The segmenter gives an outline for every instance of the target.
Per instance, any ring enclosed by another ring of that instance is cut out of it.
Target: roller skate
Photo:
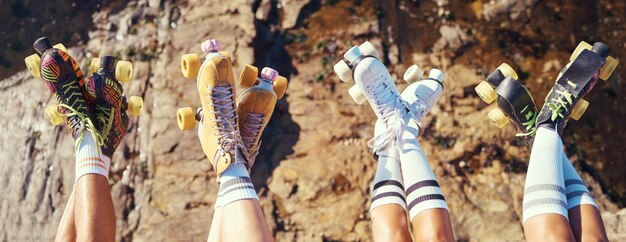
[[[249,155],[249,161],[247,165],[248,171],[253,164],[258,153],[261,135],[264,129],[271,117],[277,100],[283,97],[287,87],[287,78],[280,76],[276,70],[266,67],[262,69],[260,78],[257,77],[258,73],[258,68],[247,64],[242,71],[239,79],[241,87],[246,88],[239,97],[239,102],[237,108],[237,112],[240,130],[243,143]]]
[[[538,113],[537,107],[531,93],[522,84],[517,81],[518,77],[517,73],[507,64],[503,62],[497,69],[490,73],[486,80],[481,82],[475,89],[476,92],[481,99],[487,103],[491,103],[495,100],[498,107],[493,108],[488,114],[488,116],[495,126],[501,129],[505,127],[510,121],[514,124],[518,133],[516,136],[523,137],[527,144],[531,144],[534,134],[536,130],[535,123]]]
[[[84,131],[90,131],[97,138],[97,128],[92,121],[94,116],[87,97],[84,92],[84,76],[78,65],[74,60],[67,52],[66,48],[61,44],[52,46],[47,37],[41,37],[34,42],[33,46],[37,53],[25,58],[26,66],[34,77],[42,77],[44,83],[48,88],[56,97],[58,105],[52,104],[47,107],[45,111],[50,122],[54,125],[65,123],[73,138],[76,140],[81,138]]]
[[[92,105],[96,117],[95,121],[103,138],[102,153],[110,158],[126,133],[128,125],[128,115],[138,116],[143,106],[143,101],[141,97],[131,96],[127,101],[122,87],[119,81],[126,82],[130,81],[132,74],[132,64],[127,61],[117,61],[115,57],[109,56],[104,56],[101,58],[93,58],[88,72],[90,76],[86,85],[87,95],[93,100]]]
[[[192,78],[197,77],[197,86],[202,106],[195,114],[190,107],[182,108],[177,111],[177,122],[181,130],[190,130],[194,128],[196,119],[200,124],[198,131],[203,150],[219,176],[234,162],[248,163],[248,157],[239,132],[239,127],[236,110],[235,83],[230,54],[224,51],[220,51],[219,43],[215,40],[209,40],[202,43],[202,49],[206,56],[204,61],[200,66],[200,58],[195,54],[185,54],[181,60],[181,69],[185,77]]]
[[[589,104],[583,97],[591,91],[599,79],[607,80],[615,69],[619,62],[612,57],[608,56],[609,52],[609,47],[600,42],[596,42],[593,46],[583,41],[578,46],[571,56],[569,64],[564,67],[558,77],[554,86],[546,97],[544,106],[541,109],[537,118],[537,127],[546,127],[555,130],[560,136],[570,117],[577,121],[581,117],[586,110]]]

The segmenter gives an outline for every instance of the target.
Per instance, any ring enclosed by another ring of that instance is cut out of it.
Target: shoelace
[[[527,132],[520,133],[516,134],[516,137],[522,137],[532,135],[536,132],[536,128],[535,126],[537,117],[537,113],[532,111],[529,107],[528,105],[523,108],[521,112],[521,114],[525,112],[524,117],[529,121],[525,122],[521,122]]]
[[[553,99],[553,102],[546,103],[548,107],[552,112],[551,116],[551,120],[554,121],[558,118],[562,118],[564,117],[562,112],[563,110],[568,111],[568,107],[566,106],[570,106],[574,103],[572,98],[578,97],[574,94],[566,90],[561,91],[557,90],[556,93],[560,95],[558,97]]]
[[[249,153],[253,145],[261,130],[263,123],[264,115],[259,113],[252,112],[248,114],[247,121],[243,123],[241,129],[241,134],[243,142],[245,146]],[[258,152],[258,150],[249,154],[252,163]],[[259,144],[260,146],[260,141]]]
[[[103,107],[96,105],[97,112],[103,115],[97,115],[97,118],[100,123],[105,123],[105,127],[102,127],[101,130],[100,134],[103,138],[103,142],[107,141],[109,133],[111,129],[113,123],[115,112],[115,108],[111,107],[110,111],[107,109]],[[106,143],[104,143],[105,148],[106,147]]]
[[[69,123],[70,127],[75,130],[80,123],[77,121],[83,121],[86,130],[91,133],[95,141],[97,146],[103,146],[104,142],[102,137],[95,127],[95,126],[91,120],[88,116],[84,114],[79,112],[75,109],[68,105],[64,104],[59,104],[57,108],[61,116],[68,118],[71,117],[76,116],[79,120]],[[84,136],[84,132],[78,135],[79,136],[75,143],[75,151],[82,140]],[[68,112],[63,113],[59,108],[64,108],[68,110]]]
[[[213,134],[217,136],[219,147],[220,157],[225,153],[230,153],[236,156],[235,154],[237,146],[244,147],[242,139],[236,127],[236,114],[232,97],[233,97],[232,86],[216,86],[212,88],[208,87],[210,96],[214,102],[207,105],[213,106],[214,111],[208,110],[206,111],[214,115],[218,118],[209,120],[216,123],[218,127],[211,127],[214,131],[218,132]]]
[[[402,135],[406,126],[408,121],[412,118],[420,127],[419,119],[423,114],[414,106],[409,104],[387,86],[385,82],[378,80],[366,88],[370,89],[376,103],[376,105],[372,105],[375,109],[375,111],[381,114],[382,121],[387,125],[387,130],[384,132],[374,137],[368,141],[368,147],[372,148],[374,153],[376,153],[384,148],[391,142],[397,142],[401,148],[402,144]],[[423,102],[418,100],[416,104],[424,106]],[[423,107],[419,110],[425,110]]]

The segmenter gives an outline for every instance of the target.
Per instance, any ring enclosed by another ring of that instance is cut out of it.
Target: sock
[[[247,170],[243,163],[233,163],[221,174],[220,181],[220,186],[215,206],[217,208],[227,205],[238,200],[249,199],[259,200],[258,196],[255,190]],[[238,150],[236,155],[242,157]]]
[[[391,148],[385,148],[378,153],[378,160],[376,172],[374,179],[374,185],[372,188],[372,198],[370,211],[377,207],[388,204],[398,204],[406,210],[406,205],[404,193],[404,187],[402,181],[402,176],[398,153],[396,145],[390,145]]]
[[[431,209],[438,208],[448,209],[445,199],[425,156],[423,151],[417,140],[419,129],[415,123],[411,121],[406,127],[402,135],[402,147],[400,150],[400,155],[402,175],[404,183],[407,187],[405,189],[410,218],[412,220],[421,212]]]
[[[571,163],[568,159],[565,154],[562,154],[562,162],[564,179],[564,183],[566,192],[567,202],[567,208],[570,209],[576,206],[585,204],[595,206],[597,209],[598,207],[590,193],[587,187],[582,180]]]
[[[105,176],[108,180],[109,171],[110,167],[110,158],[103,155],[100,151],[100,147],[97,146],[91,132],[84,131],[83,137],[80,142],[77,146],[75,168],[75,175],[76,173],[75,182],[84,175],[89,174],[97,174]]]
[[[561,139],[557,132],[551,129],[539,127],[533,144],[525,182],[525,188],[523,202],[523,222],[534,216],[544,214],[559,214],[568,219],[567,204],[563,174],[563,166],[562,161],[563,147]]]

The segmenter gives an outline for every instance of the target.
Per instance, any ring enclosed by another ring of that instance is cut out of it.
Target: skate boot
[[[243,143],[249,155],[249,161],[247,165],[248,171],[252,166],[259,151],[261,134],[272,116],[277,99],[281,99],[286,90],[287,84],[287,78],[279,76],[277,71],[267,67],[262,69],[261,78],[257,78],[258,72],[258,68],[247,64],[242,71],[240,77],[240,85],[246,89],[239,97],[239,102],[237,108],[237,112],[240,130]]]
[[[401,141],[401,133],[403,128],[411,118],[418,120],[416,117],[420,112],[403,100],[402,99],[387,69],[377,58],[378,54],[376,50],[369,42],[366,42],[359,47],[354,46],[344,54],[344,60],[339,61],[334,67],[334,70],[341,80],[346,82],[351,78],[357,83],[349,89],[349,93],[357,104],[361,104],[367,100],[373,109],[377,117],[384,122],[388,129],[381,137],[376,137],[370,141],[370,145],[374,150],[375,153],[387,145],[387,143],[394,140]]]
[[[554,86],[546,97],[544,105],[540,111],[537,118],[537,127],[545,127],[557,131],[560,136],[570,117],[577,121],[582,116],[589,104],[583,97],[591,91],[599,79],[607,80],[618,64],[617,60],[609,56],[609,47],[598,41],[592,46],[583,41],[578,46],[570,58],[571,63],[564,67],[558,77]]]
[[[34,42],[33,47],[38,53],[25,58],[26,65],[33,76],[37,77],[41,76],[45,84],[48,88],[56,97],[59,105],[49,105],[45,110],[50,122],[54,125],[65,123],[73,138],[78,142],[82,137],[83,131],[88,131],[92,133],[94,138],[98,141],[97,128],[92,121],[94,116],[84,92],[84,83],[83,74],[79,67],[72,57],[68,54],[66,48],[61,44],[52,46],[49,40],[45,37],[41,37]]]
[[[497,69],[490,73],[486,80],[480,83],[475,89],[480,98],[488,104],[496,100],[498,106],[489,112],[488,116],[495,125],[502,130],[510,120],[514,124],[518,133],[516,136],[523,137],[527,144],[532,144],[532,139],[536,130],[535,123],[538,112],[537,107],[531,93],[522,84],[517,81],[518,75],[507,63],[503,63]]]
[[[109,56],[104,56],[101,58],[94,58],[91,63],[90,68],[90,76],[86,85],[87,95],[93,100],[92,105],[96,117],[95,121],[103,138],[103,147],[101,148],[104,155],[111,157],[126,133],[128,125],[128,115],[138,116],[143,105],[143,101],[141,97],[133,96],[127,101],[122,86],[118,81],[129,81],[132,76],[132,64],[127,61],[117,61],[115,57]]]
[[[206,58],[200,66],[200,60],[196,54],[188,54],[183,56],[181,62],[181,69],[185,77],[197,77],[197,86],[200,96],[202,107],[194,114],[193,110],[189,107],[179,109],[177,113],[178,126],[182,130],[189,130],[193,128],[197,119],[200,123],[198,131],[203,150],[219,176],[234,162],[247,163],[248,157],[240,136],[236,109],[235,84],[230,55],[228,52],[219,52],[219,43],[215,40],[207,40],[201,46]]]

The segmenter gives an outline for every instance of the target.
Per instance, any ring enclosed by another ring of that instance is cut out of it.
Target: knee
[[[411,241],[410,235],[408,229],[408,223],[406,217],[406,213],[404,209],[397,205],[398,208],[387,207],[378,211],[373,211],[372,216],[372,228],[375,241]]]

